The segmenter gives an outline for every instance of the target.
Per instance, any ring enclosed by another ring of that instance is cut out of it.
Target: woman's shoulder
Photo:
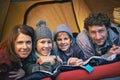
[[[13,66],[11,66],[11,62],[9,58],[8,59],[7,51],[7,47],[1,47],[0,50],[0,67],[1,67],[3,66],[5,70],[6,68],[9,69]],[[0,68],[0,69],[1,69],[1,68]]]
[[[3,46],[5,47],[0,47],[0,62],[5,59],[3,58],[6,58],[7,56],[7,47]]]

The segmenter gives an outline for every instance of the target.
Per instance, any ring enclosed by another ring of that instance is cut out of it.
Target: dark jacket
[[[34,72],[40,71],[44,72],[49,73],[51,74],[59,65],[60,67],[60,63],[56,61],[57,62],[53,65],[52,66],[50,62],[46,62],[42,64],[37,64],[36,62],[39,57],[37,57],[37,54],[36,56],[35,52],[31,54],[26,60],[25,71],[26,69],[27,74],[30,74]],[[55,55],[53,50],[52,52],[51,50],[51,54],[49,55]]]
[[[57,55],[59,55],[61,59],[62,59],[65,64],[70,57],[74,57],[85,60],[84,55],[82,51],[78,45],[74,42],[72,42],[72,45],[71,43],[69,50],[69,54],[68,52],[66,56],[66,53],[57,48],[56,50],[58,51],[56,51]]]

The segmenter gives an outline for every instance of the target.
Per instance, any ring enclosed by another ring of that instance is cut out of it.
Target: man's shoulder
[[[112,31],[117,34],[120,34],[120,27],[115,26],[111,26],[108,31]]]
[[[82,37],[82,35],[86,35],[87,37],[87,31],[86,30],[82,30],[78,35],[77,37],[81,37],[80,36]]]
[[[80,32],[76,38],[77,45],[79,42],[85,42],[86,43],[87,42],[88,44],[90,40],[87,34],[87,31],[86,30],[82,30],[84,31]]]

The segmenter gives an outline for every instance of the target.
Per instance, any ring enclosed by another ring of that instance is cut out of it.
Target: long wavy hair
[[[5,43],[7,47],[7,55],[10,60],[12,63],[16,63],[15,67],[16,66],[20,65],[21,60],[16,54],[14,48],[15,50],[15,41],[19,34],[22,33],[27,35],[31,37],[32,39],[32,48],[33,50],[31,51],[34,51],[34,46],[35,38],[35,34],[34,30],[31,26],[25,25],[16,25],[12,30],[7,38],[7,39],[4,43],[3,41],[3,45]]]

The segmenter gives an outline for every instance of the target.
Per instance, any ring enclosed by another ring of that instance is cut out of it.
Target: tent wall
[[[83,30],[84,22],[84,20],[90,13],[91,12],[87,5],[86,6],[85,0],[73,0],[73,5],[74,3],[73,7],[74,6],[76,16],[78,24],[80,28],[80,30]]]
[[[32,8],[28,15],[27,16],[27,20],[26,24],[33,26],[35,29],[36,22],[40,19],[46,20],[47,24],[47,26],[51,29],[52,33],[59,24],[63,24],[63,23],[68,25],[72,31],[77,32],[78,32],[78,30],[75,19],[71,4],[71,2],[66,2],[64,3],[58,3],[44,4],[38,5]]]
[[[4,8],[2,8],[2,13],[5,9],[7,12],[6,14],[3,14],[0,16],[4,18],[5,16],[5,19],[3,23],[2,24],[4,25],[0,26],[1,29],[0,30],[2,30],[0,34],[1,34],[0,39],[0,41],[4,40],[7,36],[11,30],[14,26],[14,25],[18,24],[22,24],[24,19],[24,14],[27,9],[33,4],[37,2],[38,1],[31,1],[27,2],[29,1],[21,2],[13,2],[7,1],[7,2],[3,0],[3,3],[0,3],[1,4],[5,3],[9,3],[8,7],[9,5],[8,10]],[[4,7],[8,5],[4,4]],[[1,19],[0,23],[2,21]]]
[[[90,12],[88,8],[84,2],[84,0],[72,0],[73,6],[73,7],[72,9],[72,5],[71,2],[69,2],[58,4],[53,4],[41,5],[34,8],[29,12],[27,19],[27,24],[33,27],[34,28],[35,28],[35,24],[38,19],[45,19],[47,23],[47,25],[52,31],[53,32],[56,27],[60,24],[64,23],[68,25],[72,31],[73,32],[79,32],[78,28],[76,27],[78,26],[80,29],[81,31],[83,28],[83,23],[84,19],[89,13]],[[0,16],[5,16],[5,21],[2,22],[2,25],[4,22],[4,25],[1,26],[1,30],[2,30],[0,34],[1,34],[0,39],[0,41],[4,40],[7,36],[11,30],[14,26],[14,25],[18,24],[22,24],[24,20],[24,16],[27,9],[34,4],[39,2],[46,1],[44,0],[35,0],[37,1],[31,0],[33,1],[16,2],[12,2],[8,1],[8,3],[10,3],[7,8],[8,8],[7,14],[3,15]],[[76,14],[76,18],[78,25],[77,25],[75,20],[75,16],[74,14]],[[74,10],[75,8],[74,12],[75,11],[73,14],[73,8]],[[7,10],[6,8],[5,10]]]
[[[2,34],[4,29],[4,24],[6,21],[5,22],[7,15],[10,2],[10,0],[0,0],[0,42],[2,38]]]
[[[59,2],[64,1],[68,3],[64,3],[60,4],[59,3],[53,4],[40,5],[31,9],[31,10],[28,14],[27,21],[26,23],[31,26],[35,28],[35,24],[37,20],[41,18],[41,19],[45,19],[47,21],[47,25],[52,31],[52,33],[58,24],[64,23],[68,25],[73,32],[81,32],[79,31],[83,30],[83,24],[84,20],[88,15],[91,12],[104,12],[110,17],[111,21],[119,25],[120,23],[113,20],[119,20],[119,13],[115,13],[115,15],[113,10],[119,9],[120,7],[120,1],[118,0],[0,0],[0,42],[5,39],[8,34],[14,25],[18,24],[22,24],[23,23],[25,18],[24,17],[25,14],[28,9],[35,4],[40,2],[51,1],[57,1]],[[14,2],[11,2],[12,1]],[[71,2],[68,2],[69,1]]]

